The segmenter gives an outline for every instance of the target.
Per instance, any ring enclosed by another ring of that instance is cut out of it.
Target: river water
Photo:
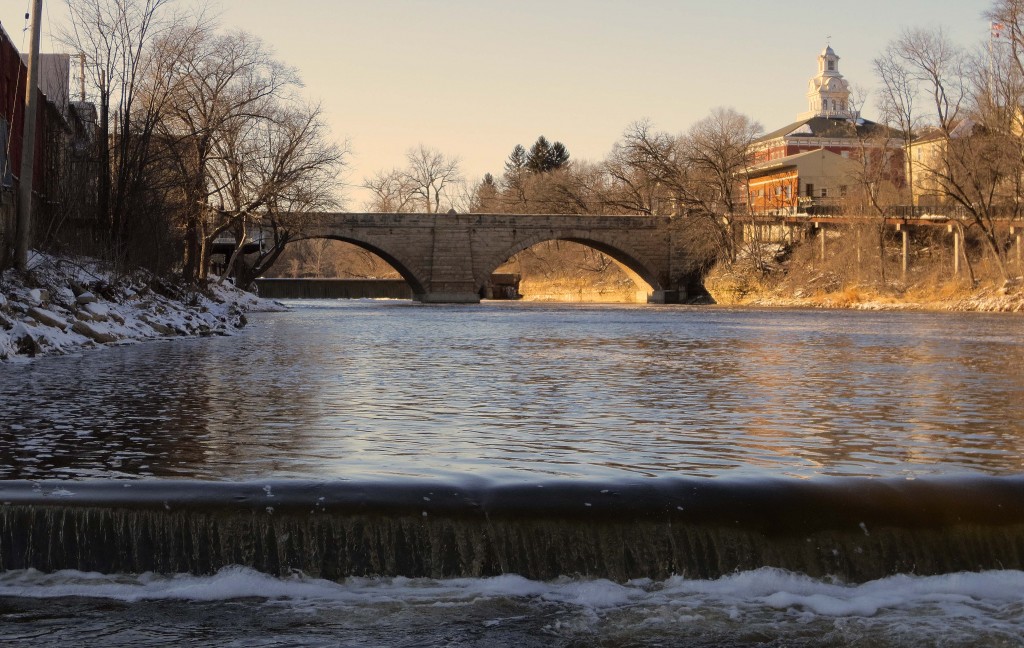
[[[162,482],[269,483],[315,482],[372,488],[373,483],[472,485],[478,489],[578,483],[614,487],[682,479],[718,484],[807,483],[1011,478],[1024,471],[1024,318],[1004,315],[488,303],[472,306],[427,306],[401,301],[292,302],[288,313],[255,314],[238,336],[149,343],[0,366],[0,479],[38,484],[74,499],[77,484],[93,481]],[[298,573],[273,576],[245,567],[225,567],[213,575],[11,571],[0,574],[0,633],[14,645],[64,644],[153,645],[185,641],[222,645],[921,645],[1024,645],[1024,573],[1013,570],[894,575],[866,582],[848,582],[765,565],[703,580],[677,576],[620,580],[575,576],[538,580],[511,574],[483,578],[379,576],[325,580]]]

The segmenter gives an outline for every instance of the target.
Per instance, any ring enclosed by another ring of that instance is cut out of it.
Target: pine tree
[[[568,163],[570,155],[565,146],[560,142],[556,141],[551,147],[548,158],[548,162],[551,170],[560,169]]]
[[[563,167],[569,161],[569,154],[565,146],[559,142],[550,143],[542,134],[531,148],[526,161],[526,168],[534,173],[544,173],[556,170]]]
[[[517,144],[505,162],[505,173],[506,177],[519,175],[526,167],[528,158],[525,148],[521,145]]]

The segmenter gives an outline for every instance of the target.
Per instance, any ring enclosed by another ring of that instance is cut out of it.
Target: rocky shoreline
[[[236,289],[228,283],[219,285],[212,283],[200,289],[189,287],[140,271],[118,277],[98,263],[37,254],[33,256],[30,272],[23,275],[10,269],[0,276],[0,361],[73,353],[86,349],[167,337],[229,335],[246,324],[245,312],[261,310],[279,310],[282,306]]]

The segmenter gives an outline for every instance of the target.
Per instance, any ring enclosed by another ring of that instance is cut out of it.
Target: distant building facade
[[[90,202],[95,189],[96,167],[91,162],[95,140],[95,109],[90,103],[69,101],[70,56],[63,54],[45,54],[40,57],[36,127],[34,148],[33,193],[38,216],[45,220],[59,220],[68,215],[75,216]],[[27,65],[7,33],[0,24],[0,267],[13,244],[15,203],[24,145],[22,135],[25,119],[25,90],[27,79]],[[36,218],[36,230],[49,229]]]
[[[818,73],[808,81],[808,110],[798,116],[798,121],[764,135],[753,142],[751,152],[753,165],[748,172],[748,205],[753,212],[796,212],[813,204],[844,197],[863,175],[866,164],[886,164],[885,177],[897,184],[903,183],[904,165],[900,140],[886,127],[862,118],[852,105],[849,85],[839,70],[839,58],[829,45],[818,56]]]
[[[814,204],[835,203],[849,195],[851,188],[860,176],[861,164],[857,161],[823,148],[819,148],[760,163],[749,170],[747,183],[750,209],[755,213],[782,214],[806,211]]]

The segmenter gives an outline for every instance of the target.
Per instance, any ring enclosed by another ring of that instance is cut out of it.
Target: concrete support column
[[[901,232],[901,264],[902,278],[906,280],[908,271],[909,259],[909,232],[906,225],[900,224],[896,224],[897,231]]]
[[[677,290],[656,290],[649,294],[647,299],[647,303],[660,304],[672,304],[681,303],[681,299],[685,299],[686,292],[682,289]]]
[[[856,250],[856,279],[859,284],[861,279],[862,263],[862,245],[861,236],[862,232],[860,226],[854,226],[855,237],[854,235]]]
[[[432,230],[432,237],[429,281],[423,283],[424,292],[413,296],[415,300],[425,303],[479,303],[481,295],[477,292],[473,274],[473,247],[472,228],[461,222],[453,215],[438,215]]]
[[[1010,234],[1015,237],[1015,254],[1018,271],[1022,271],[1022,249],[1021,251],[1022,243],[1022,235],[1021,228],[1014,226],[1010,226]]]
[[[820,251],[819,256],[819,260],[822,264],[825,262],[826,254],[826,241],[825,228],[823,224],[819,222],[814,224],[819,229]]]
[[[480,295],[472,292],[467,293],[463,292],[432,292],[422,294],[414,295],[414,299],[422,303],[439,304],[476,304],[480,302]]]
[[[960,256],[961,242],[959,229],[951,225],[947,225],[947,231],[952,232],[953,236],[953,257],[954,255],[953,272],[954,276],[959,276],[960,272]]]

